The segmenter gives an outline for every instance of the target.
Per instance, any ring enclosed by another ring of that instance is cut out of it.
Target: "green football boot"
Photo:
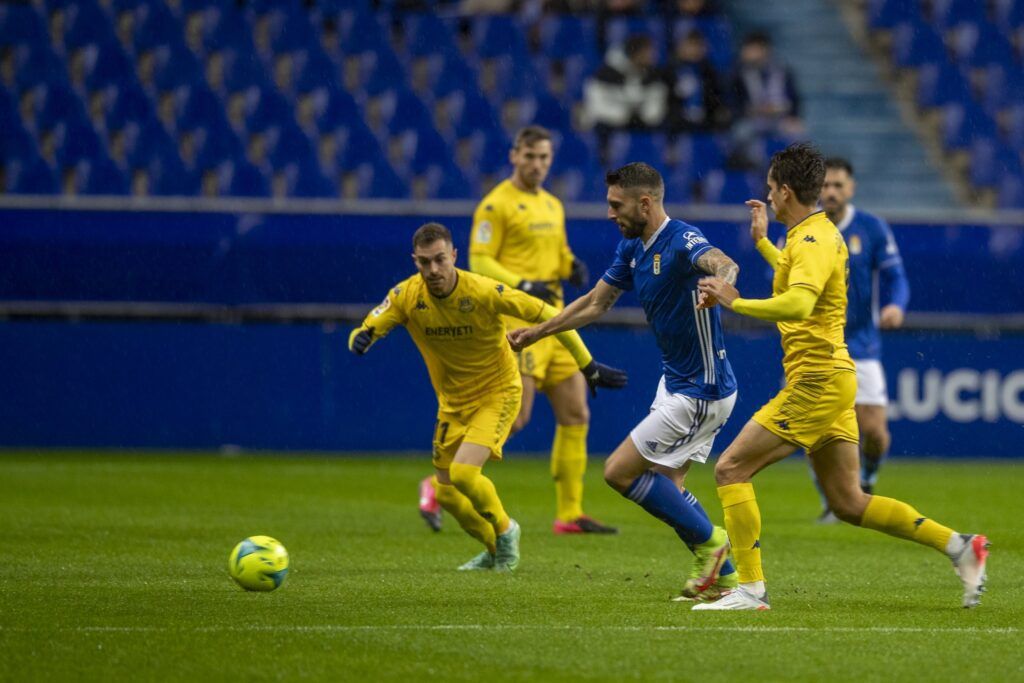
[[[489,551],[485,550],[467,562],[458,567],[458,571],[477,571],[490,570],[495,567],[495,555],[491,554]]]
[[[510,519],[510,524],[507,531],[497,536],[496,545],[497,550],[494,562],[494,570],[499,571],[505,571],[512,572],[519,566],[520,558],[519,544],[521,535],[521,528],[514,519]]]
[[[691,571],[678,599],[683,600],[714,600],[721,596],[724,591],[731,590],[737,586],[738,579],[735,573],[722,578],[718,574],[728,558],[730,546],[725,530],[716,526],[709,540],[693,548],[695,556]]]

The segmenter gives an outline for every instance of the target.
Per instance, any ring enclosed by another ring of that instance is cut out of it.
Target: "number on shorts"
[[[438,421],[436,430],[438,435],[437,439],[438,443],[443,445],[447,438],[447,434],[450,424],[449,422],[442,422]]]

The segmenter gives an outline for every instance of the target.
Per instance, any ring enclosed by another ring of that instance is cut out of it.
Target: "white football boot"
[[[693,606],[692,610],[730,610],[763,611],[771,609],[767,592],[759,598],[741,583],[736,589],[729,592],[716,601],[699,603]]]
[[[964,588],[963,601],[963,608],[972,608],[980,604],[981,594],[985,591],[986,573],[986,565],[990,544],[987,538],[983,535],[971,535],[961,534],[960,536],[964,543],[961,551],[951,558],[956,572],[961,579]]]

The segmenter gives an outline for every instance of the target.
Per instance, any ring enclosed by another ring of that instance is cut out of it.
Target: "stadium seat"
[[[267,153],[270,163],[275,167],[281,167],[294,163],[311,163],[314,158],[312,145],[310,140],[302,130],[293,122],[289,122],[282,125],[265,129],[263,133],[267,139]]]
[[[45,44],[24,44],[13,47],[14,88],[19,92],[52,83],[66,83],[68,79],[66,70],[63,61]]]
[[[974,0],[930,0],[930,22],[941,31],[963,24],[978,24],[986,21],[986,10],[985,3]]]
[[[873,29],[879,29],[886,30],[895,28],[898,24],[920,18],[917,0],[867,0],[867,13],[868,25]]]
[[[153,81],[156,88],[162,91],[171,90],[184,85],[190,85],[203,81],[202,70],[194,55],[182,42],[172,42],[165,44],[159,45],[152,49],[153,69]]]
[[[969,101],[971,97],[970,87],[967,79],[958,67],[947,60],[943,60],[937,63],[922,65],[918,72],[918,77],[916,98],[918,106],[926,108],[938,107],[953,103],[960,103]]]
[[[596,43],[596,22],[595,18],[567,15],[543,16],[531,30],[531,35],[536,39],[532,41],[535,52],[554,60],[561,60],[577,56],[582,56],[591,60],[600,59],[600,52]]]
[[[747,172],[714,170],[707,173],[701,181],[702,200],[707,203],[739,205],[751,198],[764,196],[762,189],[764,180]]]
[[[247,161],[239,159],[225,161],[217,167],[219,192],[224,195],[240,197],[270,197],[269,186],[267,180],[257,167]]]
[[[125,195],[129,193],[129,184],[127,176],[121,171],[113,161],[104,155],[100,155],[96,158],[79,162],[77,167],[80,177],[79,193],[90,195]]]
[[[954,59],[960,64],[975,68],[993,65],[1014,65],[1013,50],[1008,40],[994,24],[983,22],[981,23],[962,23],[952,29],[950,42]]]
[[[103,44],[116,43],[116,39],[111,21],[106,14],[94,0],[78,0],[72,3],[67,3],[61,8],[53,11],[64,12],[62,44],[63,49],[69,53],[78,48],[91,44]]]
[[[996,0],[992,3],[993,7],[993,13],[996,23],[1009,35],[1024,26],[1024,0]]]
[[[1007,66],[996,64],[981,70],[976,79],[976,91],[978,101],[985,110],[991,114],[997,113],[1014,106],[1024,105],[1024,73],[1017,66]]]
[[[1000,178],[997,194],[997,208],[1004,209],[1024,209],[1024,179],[1019,175],[1005,175]]]
[[[280,167],[274,178],[280,177],[283,182],[283,188],[284,196],[302,198],[337,198],[337,187],[324,176],[314,162],[302,163],[293,162]]]
[[[342,126],[349,126],[357,122],[362,122],[362,115],[354,98],[346,92],[337,88],[321,87],[300,95],[297,110],[299,126],[307,127],[311,122],[319,132],[327,132],[332,131]]]
[[[662,18],[658,17],[632,16],[609,17],[605,25],[605,36],[606,50],[621,47],[630,36],[637,35],[644,35],[651,39],[655,47],[656,61],[660,63],[667,57],[667,31]]]
[[[649,164],[664,173],[666,169],[665,150],[668,145],[664,134],[658,133],[620,131],[612,133],[608,138],[604,155],[605,165],[610,168],[617,168],[627,163],[641,161]]]
[[[512,15],[480,15],[466,20],[470,22],[470,38],[474,47],[474,55],[482,60],[507,57],[513,62],[523,64],[529,60],[529,52],[525,38],[517,21]]]
[[[5,2],[0,5],[0,46],[27,45],[43,45],[49,43],[49,37],[45,21],[33,5],[26,3]]]
[[[291,53],[293,76],[293,92],[304,93],[322,87],[335,88],[339,87],[336,65],[319,46],[314,44],[307,49],[298,50]]]
[[[1024,172],[1019,153],[1005,146],[991,138],[984,138],[974,141],[970,146],[969,178],[974,187],[987,188],[996,187],[1002,177],[1008,174],[1019,176]]]
[[[154,116],[153,105],[149,98],[139,85],[133,82],[129,82],[120,86],[112,85],[106,87],[103,91],[105,118],[105,126],[109,129],[114,130],[122,128],[127,122],[145,120]]]
[[[398,41],[397,50],[403,54],[413,57],[417,57],[440,54],[455,50],[455,43],[448,26],[437,14],[429,13],[404,13],[393,18],[391,33]]]
[[[33,195],[50,195],[59,193],[59,186],[53,169],[38,155],[21,160],[15,160],[4,163],[5,176],[8,186],[7,190],[13,193]]]
[[[995,122],[974,101],[963,104],[948,104],[942,110],[942,118],[940,126],[943,145],[947,150],[957,150],[965,148],[978,139],[989,138],[994,138],[996,134]]]
[[[164,2],[141,2],[135,10],[134,46],[136,55],[159,46],[180,42],[182,38],[182,29],[177,19]]]
[[[907,21],[896,25],[893,32],[892,53],[893,61],[897,66],[905,68],[915,68],[930,63],[937,63],[946,59],[947,55],[946,47],[941,37],[932,26],[922,21]]]

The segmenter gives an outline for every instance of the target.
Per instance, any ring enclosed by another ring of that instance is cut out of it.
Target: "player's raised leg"
[[[470,501],[475,512],[489,524],[495,535],[493,568],[500,570],[513,570],[519,565],[519,528],[517,523],[508,516],[492,481],[482,473],[482,467],[490,458],[492,450],[487,446],[464,441],[460,446],[450,469],[450,477],[454,487]]]
[[[482,543],[485,547],[484,551],[459,567],[460,571],[493,569],[496,550],[496,535],[492,524],[483,518],[476,510],[472,501],[453,484],[448,469],[436,469],[436,475],[431,478],[436,494],[437,502],[456,519],[464,531]]]
[[[963,585],[963,607],[973,607],[979,604],[986,580],[985,568],[988,552],[988,540],[982,535],[959,534],[923,515],[907,503],[891,498],[863,493],[858,476],[859,455],[857,445],[848,441],[834,441],[813,451],[810,455],[818,478],[826,494],[830,507],[841,520],[931,547],[949,556]]]
[[[551,452],[551,473],[556,487],[556,518],[552,530],[557,534],[588,533],[611,534],[617,533],[617,528],[606,525],[584,513],[583,506],[584,477],[587,463],[587,436],[589,428],[590,413],[586,398],[587,384],[581,373],[574,369],[571,375],[548,389],[546,393],[551,404],[557,424]],[[552,373],[556,368],[550,366]]]

